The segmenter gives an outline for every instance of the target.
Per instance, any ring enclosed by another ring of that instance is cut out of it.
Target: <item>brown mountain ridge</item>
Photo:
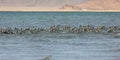
[[[76,5],[73,5],[67,4],[60,9],[67,9],[80,10],[120,10],[120,0],[89,0],[84,2],[83,2]]]

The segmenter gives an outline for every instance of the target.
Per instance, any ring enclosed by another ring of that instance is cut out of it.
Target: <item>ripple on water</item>
[[[120,38],[114,38],[114,34],[98,33],[100,34],[93,33],[95,34],[89,33],[90,34],[85,33],[77,34],[71,34],[63,33],[59,34],[55,33],[42,33],[38,34],[34,34],[12,35],[0,35],[0,60],[38,60],[43,59],[50,55],[52,55],[53,56],[49,58],[52,60],[120,60]],[[86,26],[88,24],[96,26],[98,26],[98,24],[107,26],[120,25],[120,13],[118,12],[114,13],[108,12],[110,13],[103,12],[105,13],[81,12],[66,12],[68,13],[62,12],[61,13],[55,12],[51,12],[53,13],[47,12],[30,12],[32,13],[22,12],[0,12],[0,27],[16,27],[20,28],[31,27],[35,26],[36,27],[48,27],[52,25],[56,25],[73,26],[85,25]],[[9,20],[11,21],[8,21]]]

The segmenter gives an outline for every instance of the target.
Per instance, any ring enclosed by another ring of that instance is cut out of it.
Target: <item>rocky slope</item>
[[[120,0],[90,0],[83,2],[76,5],[73,5],[67,4],[61,8],[64,9],[69,9],[82,10],[120,10]]]

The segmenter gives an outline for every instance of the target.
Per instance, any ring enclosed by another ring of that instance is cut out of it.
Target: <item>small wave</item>
[[[116,38],[120,38],[120,33],[119,33],[114,36]]]

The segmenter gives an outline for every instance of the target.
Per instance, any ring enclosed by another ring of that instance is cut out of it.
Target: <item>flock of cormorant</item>
[[[91,25],[87,25],[73,26],[68,26],[64,25],[66,26],[58,25],[54,25],[47,28],[45,27],[43,28],[44,27],[38,28],[37,28],[33,26],[33,27],[24,28],[20,28],[14,27],[16,28],[9,27],[5,28],[1,27],[0,30],[0,34],[21,34],[19,35],[24,34],[36,34],[44,32],[53,33],[71,33],[75,34],[86,33],[109,33],[120,32],[120,26],[106,26],[100,25],[102,26],[96,26],[96,27]]]

